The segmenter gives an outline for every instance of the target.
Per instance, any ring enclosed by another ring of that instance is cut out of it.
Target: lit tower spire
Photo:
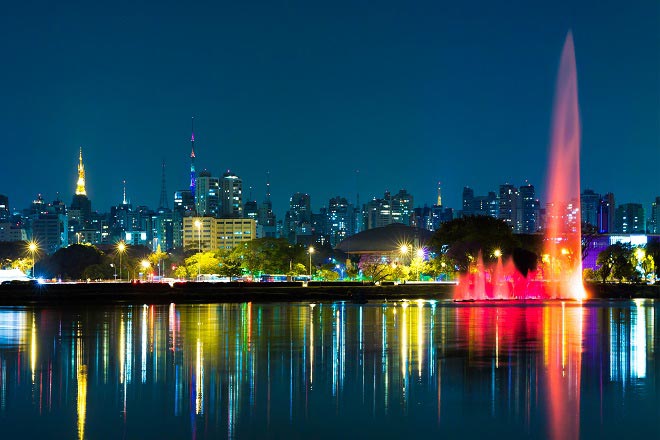
[[[438,182],[437,193],[437,206],[442,206],[442,202],[441,187],[441,182]]]
[[[126,196],[126,180],[123,180],[123,205],[127,205],[128,204]]]
[[[193,201],[195,198],[196,179],[195,164],[195,155],[194,146],[195,142],[194,133],[194,116],[191,123],[191,152],[190,159],[191,157],[190,174],[190,190],[192,195]]]
[[[82,156],[82,147],[80,147],[79,159],[78,172],[78,176],[77,185],[75,193],[77,195],[86,195],[85,182],[85,174]]]

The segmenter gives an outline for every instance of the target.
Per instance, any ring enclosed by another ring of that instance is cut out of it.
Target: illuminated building
[[[263,237],[267,237],[276,238],[280,236],[277,225],[278,225],[275,214],[272,209],[269,175],[267,175],[266,188],[266,196],[264,202],[259,206],[257,219],[257,223],[262,229]]]
[[[325,223],[326,223],[325,233],[329,238],[330,244],[333,248],[342,240],[350,236],[355,229],[354,221],[355,217],[354,213],[355,209],[345,198],[338,196],[330,199],[326,213]]]
[[[220,213],[220,194],[219,179],[216,177],[212,177],[210,171],[202,170],[196,180],[196,196],[195,203],[197,215],[204,216],[218,217]]]
[[[596,194],[593,190],[587,189],[582,192],[580,196],[581,208],[581,218],[582,222],[594,226],[598,226],[598,212],[600,204],[601,198],[599,194]]]
[[[226,218],[243,218],[242,186],[242,179],[228,169],[224,174],[221,180],[221,217]]]
[[[288,240],[292,243],[297,243],[299,236],[308,236],[312,235],[312,224],[311,199],[308,194],[297,192],[292,195],[290,199],[290,206],[285,217],[285,233]]]
[[[633,203],[621,204],[616,208],[615,229],[618,233],[628,234],[633,233],[646,233],[646,220],[643,206],[641,204]]]
[[[9,204],[9,200],[7,196],[0,194],[0,223],[8,222],[10,218]]]
[[[387,190],[382,199],[374,198],[365,205],[366,229],[371,229],[385,226],[396,223],[400,223],[408,226],[412,217],[414,212],[413,203],[413,196],[408,193],[404,188],[397,193],[393,195]]]
[[[520,216],[521,218],[520,226],[519,230],[514,230],[515,233],[532,234],[538,232],[541,228],[539,222],[539,216],[540,202],[535,196],[535,189],[533,185],[527,184],[519,188],[521,204]]]
[[[231,249],[245,242],[256,238],[256,222],[252,219],[242,219],[222,218],[218,219],[210,217],[187,217],[183,219],[183,248],[189,250],[196,250],[208,251],[220,249]]]
[[[651,211],[651,215],[649,227],[649,232],[655,234],[660,234],[660,196],[658,196],[652,204]]]

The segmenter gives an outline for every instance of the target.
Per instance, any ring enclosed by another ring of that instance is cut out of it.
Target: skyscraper
[[[535,196],[535,189],[533,185],[527,184],[519,188],[519,194],[521,201],[521,215],[520,230],[513,232],[529,234],[536,233],[539,229],[539,219],[540,201]]]
[[[656,234],[660,234],[660,196],[656,196],[655,200],[651,206],[651,214],[649,223],[648,227],[649,233]]]
[[[592,189],[587,189],[582,192],[580,197],[581,203],[581,219],[583,223],[589,224],[595,227],[598,226],[598,213],[601,199],[599,194],[596,194]]]
[[[616,213],[615,226],[616,232],[627,234],[636,233],[646,233],[646,220],[643,206],[641,204],[633,203],[620,204],[616,209]]]
[[[506,183],[499,186],[499,211],[498,218],[502,219],[508,225],[509,225],[514,231],[517,223],[518,209],[517,210],[519,194],[518,190],[513,184]]]
[[[613,193],[607,193],[601,198],[599,202],[597,222],[597,228],[599,233],[609,233],[614,232],[615,226],[614,218],[615,216],[615,201]]]
[[[218,217],[220,213],[220,182],[219,178],[211,176],[211,173],[206,170],[200,172],[196,180],[196,211],[198,216],[207,216]]]
[[[230,170],[227,170],[223,175],[220,183],[221,189],[221,217],[226,218],[243,218],[242,179]]]

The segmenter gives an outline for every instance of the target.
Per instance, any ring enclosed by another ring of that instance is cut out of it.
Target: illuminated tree
[[[384,280],[392,274],[392,268],[388,261],[376,255],[365,255],[367,254],[361,256],[359,267],[365,277],[372,280],[374,282],[378,282]]]

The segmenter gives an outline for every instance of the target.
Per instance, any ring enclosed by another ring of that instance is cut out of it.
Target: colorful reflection
[[[626,434],[624,426],[656,411],[658,401],[655,322],[658,308],[653,301],[607,304],[552,301],[545,303],[462,303],[426,301],[402,301],[360,305],[346,303],[286,304],[143,305],[82,308],[74,311],[54,308],[0,309],[4,338],[0,347],[0,424],[8,436],[53,436],[52,429],[60,429],[56,436],[77,438],[158,436],[171,438],[312,436],[333,437],[350,431],[352,436],[404,436],[411,431],[476,438],[508,435],[560,439],[607,434]],[[650,436],[660,433],[657,417],[645,423]],[[616,413],[624,405],[626,414]]]

